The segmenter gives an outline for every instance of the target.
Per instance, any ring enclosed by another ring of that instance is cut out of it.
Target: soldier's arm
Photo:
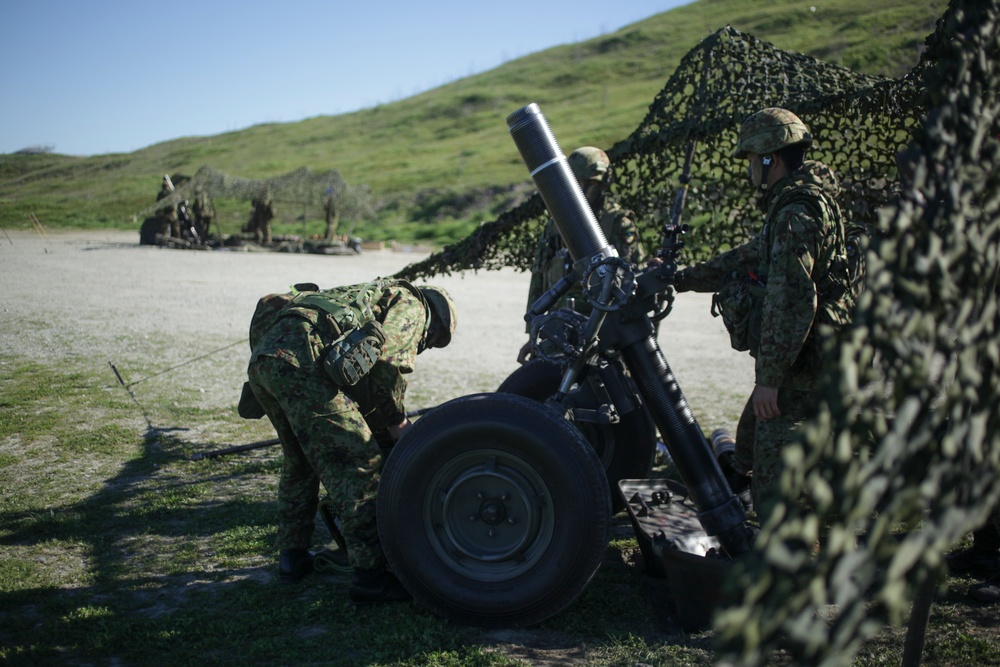
[[[421,301],[406,289],[395,296],[385,309],[385,317],[380,319],[386,338],[381,354],[369,373],[369,380],[374,402],[374,417],[377,422],[388,426],[401,424],[405,419],[404,400],[407,382],[404,376],[413,371],[418,348],[423,336],[426,319],[425,309]]]
[[[719,290],[722,280],[733,271],[752,272],[757,270],[759,251],[762,241],[762,235],[756,235],[746,243],[723,253],[703,263],[689,267],[678,273],[675,288],[680,292],[688,291],[701,292],[715,292]]]
[[[778,212],[774,221],[774,233],[762,314],[760,347],[756,361],[756,384],[771,387],[779,387],[785,375],[798,356],[811,330],[817,307],[817,293],[812,274],[819,246],[821,225],[813,213],[803,206],[793,204]]]

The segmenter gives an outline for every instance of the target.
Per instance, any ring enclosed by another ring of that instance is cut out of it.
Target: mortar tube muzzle
[[[545,118],[537,104],[532,103],[510,114],[507,118],[509,131],[534,182],[548,210],[555,222],[563,241],[575,262],[585,261],[589,264],[590,258],[598,255],[617,256],[617,252],[607,240],[595,217],[590,205],[582,191]]]

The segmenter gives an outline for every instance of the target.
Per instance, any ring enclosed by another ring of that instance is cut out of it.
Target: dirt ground
[[[391,274],[427,254],[383,250],[345,256],[236,251],[186,251],[138,245],[138,231],[95,231],[52,233],[6,232],[0,243],[0,277],[4,288],[0,307],[0,355],[74,359],[95,367],[114,384],[110,361],[127,381],[176,392],[179,400],[195,400],[203,406],[235,406],[245,376],[247,327],[257,299],[265,293],[286,291],[294,282],[313,281],[324,287],[361,282]],[[457,304],[458,328],[449,348],[422,353],[411,381],[408,402],[409,409],[431,406],[462,395],[495,389],[516,366],[516,353],[525,338],[523,318],[529,274],[508,269],[439,277],[429,281],[447,288]],[[672,314],[661,325],[659,342],[697,418],[707,432],[719,427],[733,428],[753,384],[752,359],[730,349],[723,324],[709,314],[710,295],[679,294]]]

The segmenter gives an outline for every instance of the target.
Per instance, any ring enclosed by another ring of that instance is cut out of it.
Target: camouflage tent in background
[[[374,217],[374,205],[370,191],[366,185],[350,186],[337,170],[315,173],[304,167],[285,174],[266,179],[254,179],[235,176],[204,166],[196,172],[194,177],[182,183],[176,183],[177,187],[173,193],[137,213],[135,217],[143,217],[166,205],[176,205],[186,199],[194,200],[196,193],[203,190],[209,197],[251,201],[268,193],[274,201],[294,204],[319,206],[325,197],[332,195],[336,200],[340,214],[346,218]]]
[[[745,177],[745,166],[732,159],[739,124],[749,114],[766,106],[784,106],[802,116],[817,138],[815,155],[834,169],[844,183],[843,209],[873,231],[865,291],[853,326],[840,341],[838,371],[823,379],[824,403],[799,443],[786,451],[785,504],[762,529],[760,548],[741,564],[733,583],[741,599],[718,615],[716,627],[725,663],[761,665],[780,647],[794,664],[849,664],[862,642],[889,620],[905,620],[915,589],[930,600],[947,548],[981,524],[1000,499],[1000,307],[997,280],[1000,263],[1000,71],[1000,3],[996,0],[952,0],[917,67],[899,80],[868,77],[775,48],[728,27],[710,36],[685,57],[636,132],[611,149],[620,199],[643,218],[647,240],[655,235],[677,187],[686,146],[697,141],[687,215],[694,223],[684,261],[700,260],[744,239],[760,224]],[[398,274],[411,278],[463,270],[530,266],[534,239],[547,213],[537,195],[460,242]],[[819,512],[836,517],[815,558],[809,548],[821,538],[821,520],[796,502],[804,494]],[[912,161],[901,183],[895,155],[909,144]],[[914,529],[902,536],[891,534],[901,524]],[[816,610],[834,604],[832,618]]]

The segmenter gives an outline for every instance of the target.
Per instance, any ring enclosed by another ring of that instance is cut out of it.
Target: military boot
[[[284,584],[298,584],[303,578],[314,570],[314,555],[307,550],[299,548],[281,549],[279,559],[279,581]]]
[[[712,433],[711,438],[713,449],[721,469],[734,494],[738,497],[746,512],[753,511],[751,492],[751,477],[744,471],[740,470],[735,457],[735,436],[723,429],[717,429]]]
[[[975,584],[969,588],[968,595],[974,599],[985,602],[996,604],[1000,604],[1000,574],[986,581]]]
[[[386,602],[405,602],[413,598],[392,573],[382,568],[372,569],[354,568],[349,591],[349,599],[356,604],[363,605]]]

